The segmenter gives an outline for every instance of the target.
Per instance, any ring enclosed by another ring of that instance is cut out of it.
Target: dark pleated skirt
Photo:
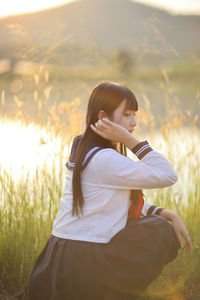
[[[160,274],[164,266],[175,258],[180,247],[178,243],[171,224],[163,218],[158,216],[146,216],[137,221],[128,218],[126,227],[113,237],[109,243],[98,243],[65,239],[59,238],[52,235],[49,239],[45,247],[36,262],[25,291],[25,299],[34,300],[80,300],[84,299],[91,300],[121,300],[136,299],[134,295],[145,290],[150,283]]]

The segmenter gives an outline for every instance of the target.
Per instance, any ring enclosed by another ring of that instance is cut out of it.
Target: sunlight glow
[[[141,3],[167,10],[171,13],[178,14],[178,13],[183,14],[200,14],[200,1],[198,0],[184,0],[186,1],[180,0],[175,0],[177,1],[171,0],[133,0],[131,1]]]
[[[36,0],[32,1],[20,0],[16,1],[10,0],[6,0],[8,1],[4,1],[1,5],[0,16],[1,17],[9,15],[22,14],[24,13],[36,11],[49,8],[50,7],[59,6],[57,5],[65,4],[76,0]]]
[[[0,174],[2,174],[4,169],[16,179],[22,176],[26,176],[28,172],[30,177],[34,176],[37,169],[41,169],[45,166],[52,169],[53,164],[59,164],[61,154],[63,158],[63,166],[65,164],[69,149],[65,146],[63,153],[61,153],[62,143],[61,138],[53,136],[44,129],[42,129],[38,126],[31,124],[26,126],[19,121],[17,122],[5,121],[7,122],[0,122],[0,138],[1,142],[0,153]]]
[[[23,176],[25,179],[27,175],[32,178],[35,176],[36,172],[46,168],[48,169],[48,173],[51,174],[53,166],[58,174],[61,163],[64,166],[68,157],[71,146],[70,144],[66,145],[62,148],[62,137],[55,137],[53,134],[42,128],[33,124],[25,125],[21,122],[2,121],[4,122],[0,122],[0,138],[1,142],[0,153],[0,175],[4,175],[4,169],[16,181],[20,180]],[[173,188],[178,198],[181,196],[181,201],[187,202],[188,198],[188,192],[193,192],[194,185],[189,168],[198,171],[198,162],[200,159],[200,149],[199,140],[200,134],[199,130],[193,128],[193,130],[186,128],[182,128],[184,129],[168,131],[167,129],[162,133],[159,131],[149,135],[145,134],[145,137],[156,150],[161,153],[170,161],[174,168],[181,175],[177,183]]]
[[[16,1],[8,0],[1,4],[0,17],[11,15],[21,14],[29,12],[33,12],[68,3],[75,1],[85,1],[83,0],[38,0],[30,1],[20,0]],[[166,9],[172,13],[191,14],[189,13],[196,14],[200,14],[200,0],[184,0],[186,1],[179,0],[173,1],[175,0],[132,0],[130,1],[151,5],[156,7],[160,7],[162,9]]]

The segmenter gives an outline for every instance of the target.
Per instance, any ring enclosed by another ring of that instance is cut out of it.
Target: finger
[[[110,120],[107,118],[106,117],[102,118],[103,121],[108,124]]]
[[[192,245],[186,242],[182,249],[184,249],[188,252],[186,253],[192,253]]]
[[[98,133],[101,132],[97,129],[96,125],[97,127],[97,123],[95,123],[95,127],[93,124],[90,124],[90,128],[95,132]]]
[[[186,241],[185,243],[182,248],[182,249],[186,249],[186,251],[188,247],[188,243]]]
[[[104,137],[104,134],[99,130],[92,124],[90,124],[90,128],[96,133],[101,136]]]
[[[182,234],[184,239],[185,239],[186,242],[183,248],[184,249],[186,249],[188,253],[191,253],[192,251],[192,241],[191,240],[188,232],[185,232]]]
[[[186,242],[186,248],[188,253],[191,253],[192,251],[192,242],[189,236],[189,235],[185,238]]]
[[[182,234],[183,236],[183,237],[187,243],[192,245],[192,243],[189,233],[187,231]]]
[[[96,127],[92,124],[90,124],[90,128],[94,131],[96,132]]]
[[[113,122],[107,118],[103,117],[105,118],[102,118],[102,121],[106,123],[107,125],[112,126],[114,122]]]
[[[178,232],[177,234],[177,238],[179,243],[181,247],[182,249],[183,247],[182,238],[180,234]]]
[[[99,119],[97,123],[95,123],[95,125],[99,127],[105,128],[109,127],[104,123],[103,122],[100,118],[100,121]],[[98,125],[96,125],[96,124],[97,124]]]

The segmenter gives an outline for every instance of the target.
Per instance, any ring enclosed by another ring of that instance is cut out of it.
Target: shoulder
[[[92,160],[95,165],[98,166],[100,165],[102,168],[102,166],[107,167],[111,165],[114,166],[112,165],[120,164],[126,161],[130,161],[130,158],[126,157],[116,150],[111,148],[104,148],[106,149],[101,149],[94,155],[93,160]]]
[[[121,156],[123,155],[116,150],[111,148],[105,148],[103,149],[99,149],[99,150],[94,157],[97,160],[104,158],[110,157],[113,156]]]

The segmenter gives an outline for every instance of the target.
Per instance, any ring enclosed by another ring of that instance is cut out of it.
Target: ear
[[[106,113],[102,110],[100,112],[99,110],[98,117],[99,120],[105,117],[107,117]]]

